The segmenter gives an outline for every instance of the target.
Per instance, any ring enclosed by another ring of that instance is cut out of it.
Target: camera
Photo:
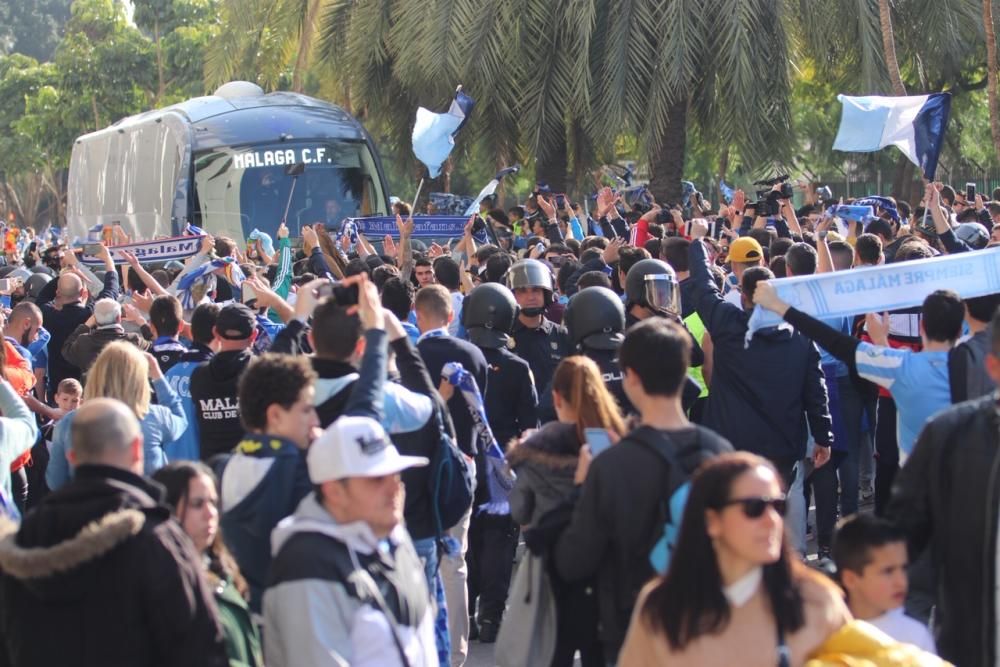
[[[776,185],[781,184],[780,190],[768,190],[768,192],[774,192],[777,199],[791,199],[794,194],[794,190],[792,184],[788,182],[790,177],[786,174],[782,174],[770,179],[766,179],[753,183],[756,185],[766,186],[771,189]],[[758,191],[758,200],[760,197],[760,191]]]
[[[340,306],[349,306],[358,304],[359,293],[358,286],[354,284],[346,286],[337,281],[332,280],[318,288],[316,296],[321,299],[332,297],[335,303]]]

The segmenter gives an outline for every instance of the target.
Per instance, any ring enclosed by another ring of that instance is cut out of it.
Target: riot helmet
[[[53,278],[45,273],[37,272],[27,278],[24,284],[26,299],[34,303],[41,293],[43,289]]]
[[[524,259],[513,264],[508,272],[506,282],[510,290],[516,294],[517,289],[530,287],[542,289],[545,295],[543,305],[539,307],[521,308],[521,313],[529,317],[535,317],[542,314],[547,307],[552,304],[554,291],[552,274],[548,266],[539,260],[531,259]]]
[[[986,247],[990,240],[990,235],[985,226],[977,222],[966,222],[958,225],[954,231],[956,237],[964,242],[974,250],[982,249]]]
[[[628,271],[625,288],[628,304],[636,304],[651,309],[662,315],[680,316],[681,310],[680,288],[674,269],[666,262],[656,259],[644,259],[633,265]]]
[[[480,347],[496,349],[506,346],[519,312],[519,308],[512,292],[502,285],[495,283],[484,283],[473,289],[464,299],[462,305],[461,322],[467,331],[470,342]]]
[[[570,298],[563,316],[563,323],[567,328],[571,341],[575,347],[599,350],[616,350],[624,340],[625,318],[624,306],[618,295],[607,287],[593,286],[579,291]]]

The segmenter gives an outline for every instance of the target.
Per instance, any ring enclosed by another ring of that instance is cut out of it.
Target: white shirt
[[[906,615],[903,608],[898,608],[875,618],[866,621],[897,641],[914,645],[927,652],[937,654],[936,645],[933,637],[927,627],[918,621]]]
[[[459,332],[460,321],[462,308],[462,304],[465,296],[460,292],[452,292],[451,294],[452,308],[454,317],[448,328],[449,335],[457,336]]]

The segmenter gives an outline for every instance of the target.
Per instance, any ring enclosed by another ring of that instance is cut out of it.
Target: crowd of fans
[[[22,253],[7,251],[0,394],[0,494],[6,519],[0,534],[0,665],[463,665],[471,642],[495,643],[498,664],[573,665],[733,664],[733,655],[757,656],[762,664],[796,665],[848,647],[859,656],[936,654],[961,665],[1000,664],[995,593],[1000,499],[996,383],[1000,378],[1000,294],[967,298],[942,288],[916,308],[821,321],[783,302],[769,281],[986,250],[1000,243],[1000,193],[970,201],[946,185],[928,183],[921,207],[880,197],[873,221],[841,221],[811,185],[799,210],[781,191],[750,203],[741,191],[712,211],[696,191],[674,206],[632,203],[604,187],[591,211],[540,185],[525,203],[504,211],[487,198],[458,241],[426,244],[413,236],[422,219],[396,203],[398,237],[370,240],[335,223],[304,227],[298,247],[282,225],[274,247],[207,235],[187,262],[149,265],[99,245],[100,271],[86,268],[77,249],[36,239]],[[780,314],[784,322],[747,336],[754,305]]]

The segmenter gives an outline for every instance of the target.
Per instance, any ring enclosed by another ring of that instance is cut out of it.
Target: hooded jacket
[[[715,350],[712,383],[703,424],[729,440],[737,450],[749,451],[778,462],[803,459],[810,432],[820,446],[829,446],[833,440],[827,390],[817,347],[811,340],[788,325],[769,328],[756,332],[747,347],[745,339],[751,314],[724,300],[711,276],[703,243],[696,241],[690,245],[690,268],[696,310],[712,338]]]
[[[280,520],[290,515],[312,488],[306,463],[305,453],[290,441],[265,434],[248,434],[243,436],[231,457],[219,457],[217,475],[220,480],[221,517],[220,524],[226,544],[232,552],[250,588],[250,608],[259,614],[271,558],[269,543],[271,532]],[[366,346],[356,385],[345,407],[344,414],[368,416],[378,421],[383,421],[382,396],[386,373],[386,333],[380,330],[365,332]]]
[[[223,666],[228,664],[212,598],[190,540],[161,503],[162,488],[120,468],[83,464],[72,482],[46,497],[16,531],[8,526],[0,542],[0,665],[76,665],[100,667],[190,666]]]
[[[554,545],[553,556],[558,575],[569,582],[596,577],[600,620],[599,631],[607,659],[616,656],[625,637],[631,615],[641,588],[655,574],[648,555],[663,532],[670,471],[662,456],[634,436],[641,430],[653,431],[649,426],[642,426],[594,458],[572,513],[572,519]],[[664,432],[684,471],[693,471],[708,458],[733,450],[728,442],[707,428],[693,425],[689,428]]]
[[[281,522],[272,534],[273,561],[268,587],[264,595],[265,661],[269,667],[396,667],[402,664],[392,632],[396,634],[410,666],[438,665],[434,634],[434,612],[421,562],[404,527],[398,525],[385,540],[377,539],[366,522],[339,524],[317,500],[313,493],[304,498],[293,516]],[[376,585],[386,608],[369,592]]]
[[[571,499],[574,493],[574,477],[581,444],[576,431],[576,425],[557,422],[550,422],[524,440],[512,442],[506,456],[508,463],[516,472],[517,477],[509,498],[512,520],[523,526],[532,526],[538,519]]]
[[[239,443],[243,430],[240,419],[238,403],[238,380],[254,356],[249,349],[219,352],[206,364],[196,369],[191,375],[190,392],[196,413],[201,442],[201,460],[208,461],[213,455],[230,452]]]
[[[182,435],[171,443],[165,445],[164,450],[169,460],[200,460],[200,438],[198,416],[191,395],[191,377],[196,369],[210,360],[214,354],[211,349],[195,342],[190,350],[185,352],[164,374],[167,381],[179,398],[189,426]]]

